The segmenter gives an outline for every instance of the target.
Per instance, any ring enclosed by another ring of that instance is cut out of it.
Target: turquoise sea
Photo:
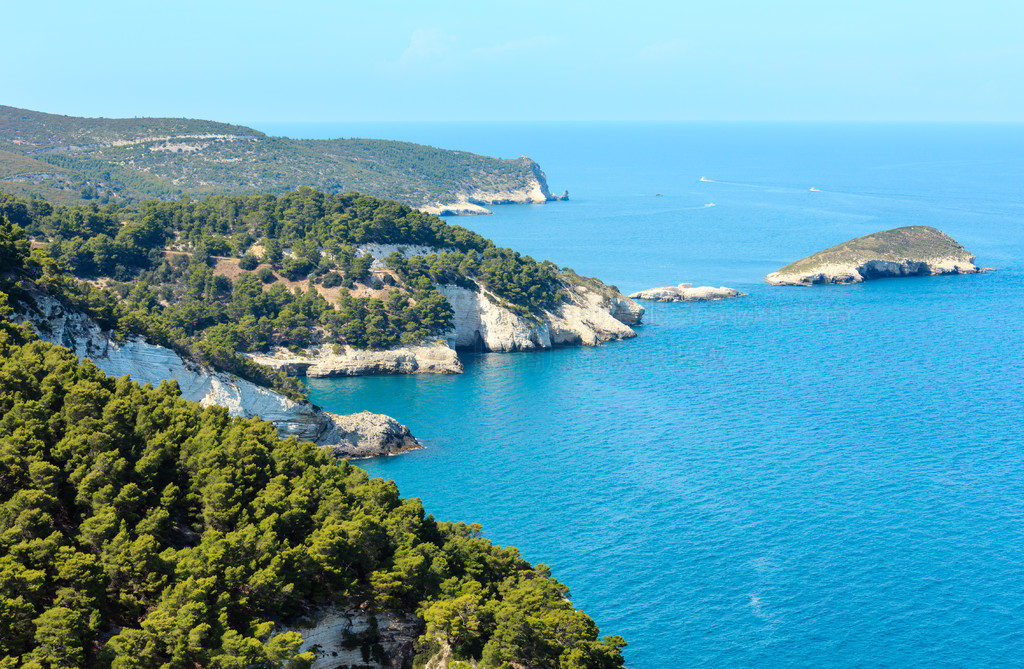
[[[441,520],[479,521],[493,542],[518,546],[527,559],[548,564],[605,632],[624,635],[629,667],[1024,667],[1024,207],[1024,126],[915,124],[360,124],[260,126],[269,132],[297,137],[368,136],[402,139],[508,157],[528,154],[543,166],[553,191],[570,190],[570,202],[496,208],[495,215],[454,220],[508,246],[603,279],[627,291],[682,282],[732,286],[749,294],[736,300],[702,304],[650,304],[637,339],[593,348],[536,353],[467,355],[465,375],[310,380],[311,399],[334,412],[368,410],[393,414],[428,446],[420,452],[360,463],[375,475],[391,478]],[[845,287],[788,288],[766,286],[762,277],[790,261],[856,236],[907,224],[930,224],[952,235],[997,272],[977,276],[892,279]]]

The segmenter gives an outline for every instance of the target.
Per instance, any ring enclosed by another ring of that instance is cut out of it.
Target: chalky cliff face
[[[276,392],[230,374],[185,361],[174,350],[150,344],[137,337],[118,342],[87,316],[67,308],[58,301],[41,293],[34,296],[35,310],[28,318],[43,340],[69,348],[81,359],[89,359],[110,376],[119,377],[126,374],[139,383],[157,385],[163,381],[177,380],[183,399],[199,402],[203,406],[218,405],[227,408],[231,415],[249,417],[258,416],[275,424],[282,438],[293,436],[302,441],[310,441],[329,449],[339,458],[347,459],[389,455],[420,447],[407,428],[388,416],[366,413],[341,416],[324,411],[308,402],[296,402]]]
[[[479,179],[482,183],[470,190],[462,190],[450,198],[419,207],[422,212],[440,215],[475,215],[492,213],[486,206],[513,204],[540,204],[545,202],[569,199],[567,190],[560,196],[552,195],[547,184],[546,176],[535,161],[524,156],[515,161],[521,168],[515,175],[498,178],[483,177]]]
[[[335,348],[325,344],[297,354],[284,348],[278,348],[268,353],[251,355],[254,361],[286,373],[313,378],[422,373],[457,374],[464,370],[455,350],[491,352],[537,351],[560,346],[597,346],[604,342],[631,338],[637,335],[629,326],[640,324],[645,309],[632,300],[610,290],[604,295],[584,285],[567,283],[562,287],[569,300],[557,308],[532,316],[524,316],[502,305],[501,300],[477,283],[474,289],[453,285],[437,286],[454,310],[453,328],[443,337],[408,346],[400,346],[384,350],[364,350],[346,346]]]
[[[975,257],[949,236],[934,228],[926,226],[909,226],[884,231],[851,240],[794,262],[766,276],[768,284],[807,286],[818,284],[845,284],[880,278],[950,274],[972,274],[986,271],[991,268],[981,268],[974,264]]]
[[[442,285],[438,287],[454,309],[454,328],[447,339],[454,348],[473,350],[505,352],[549,349],[556,346],[579,345],[594,346],[606,341],[620,340],[635,337],[636,333],[625,323],[638,324],[645,310],[631,300],[620,295],[606,296],[584,285],[566,283],[562,286],[569,300],[556,309],[545,311],[533,318],[523,316],[500,305],[500,301],[480,286],[475,290],[453,285]]]

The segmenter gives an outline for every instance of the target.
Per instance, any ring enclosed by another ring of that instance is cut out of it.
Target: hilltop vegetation
[[[25,197],[35,197],[68,204],[86,201],[125,203],[150,198],[169,199],[224,194],[284,193],[303,185],[333,193],[353,190],[418,206],[455,202],[469,193],[529,190],[537,183],[545,193],[547,186],[537,165],[527,158],[506,160],[403,142],[368,139],[299,140],[268,136],[251,128],[203,120],[181,119],[105,119],[68,117],[0,106],[0,189]]]
[[[201,201],[146,201],[131,207],[86,205],[64,206],[0,195],[0,211],[47,248],[37,251],[38,283],[94,318],[104,327],[125,334],[138,334],[190,357],[291,394],[300,391],[295,383],[258,366],[242,354],[279,346],[303,349],[315,344],[345,344],[361,348],[383,348],[443,334],[451,328],[453,310],[434,284],[482,285],[510,308],[527,317],[556,307],[564,301],[563,282],[576,281],[575,275],[496,245],[475,233],[397,203],[354,193],[332,195],[305,188],[280,196],[212,196]],[[356,247],[373,243],[434,249],[424,255],[389,254],[384,268],[371,269],[373,258]]]

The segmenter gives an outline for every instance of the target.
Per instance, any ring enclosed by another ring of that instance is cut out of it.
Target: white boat
[[[809,190],[813,192],[820,192],[820,190],[819,189],[815,187],[811,187]]]

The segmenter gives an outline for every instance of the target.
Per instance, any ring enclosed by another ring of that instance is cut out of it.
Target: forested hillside
[[[294,383],[258,367],[242,354],[280,345],[300,349],[316,344],[378,348],[418,342],[449,330],[453,310],[434,284],[482,285],[511,309],[526,316],[559,306],[564,299],[563,282],[579,280],[574,274],[496,245],[475,233],[397,203],[354,193],[332,195],[305,188],[280,196],[212,196],[201,201],[146,201],[131,207],[86,205],[64,206],[0,194],[0,213],[24,228],[37,242],[38,283],[117,333],[143,335],[152,343],[168,346],[192,358],[287,392],[299,390]],[[413,256],[392,251],[384,266],[371,270],[372,256],[358,249],[373,243],[438,251]]]
[[[371,139],[298,140],[268,136],[251,128],[203,120],[147,118],[125,119],[79,118],[0,106],[0,191],[66,203],[90,201],[122,203],[150,198],[170,199],[220,194],[283,193],[303,185],[330,192],[357,191],[418,206],[456,201],[471,193],[534,192],[534,197],[547,198],[547,185],[537,164],[527,158],[508,160],[402,142]]]
[[[402,500],[393,483],[371,478],[348,463],[337,464],[312,444],[279,440],[273,424],[228,417],[225,408],[206,408],[181,400],[175,383],[145,389],[125,378],[115,381],[62,348],[39,342],[17,345],[23,333],[5,325],[0,338],[0,625],[0,667],[307,666],[311,656],[301,653],[298,633],[278,633],[282,626],[311,618],[322,607],[364,603],[369,611],[415,611],[425,622],[418,646],[422,661],[447,644],[459,657],[483,659],[483,666],[621,667],[621,638],[597,639],[597,626],[564,598],[566,588],[518,557],[516,550],[496,547],[478,536],[478,527],[435,522],[416,500]]]
[[[530,567],[512,548],[500,548],[479,537],[479,527],[435,522],[416,500],[402,500],[393,483],[373,478],[308,443],[278,439],[276,427],[256,419],[231,418],[223,407],[204,408],[181,399],[175,381],[142,388],[127,377],[114,379],[60,347],[33,340],[30,327],[11,324],[11,302],[23,297],[24,280],[32,271],[27,242],[20,228],[0,215],[0,631],[0,667],[307,667],[313,656],[301,652],[301,636],[281,629],[314,621],[324,608],[357,606],[368,615],[412,611],[421,619],[417,665],[446,646],[458,657],[481,659],[482,666],[621,667],[621,637],[598,638],[595,623],[568,603],[566,587],[551,579],[545,566]],[[383,652],[371,636],[350,638],[353,647],[365,646],[364,657],[379,659]]]

